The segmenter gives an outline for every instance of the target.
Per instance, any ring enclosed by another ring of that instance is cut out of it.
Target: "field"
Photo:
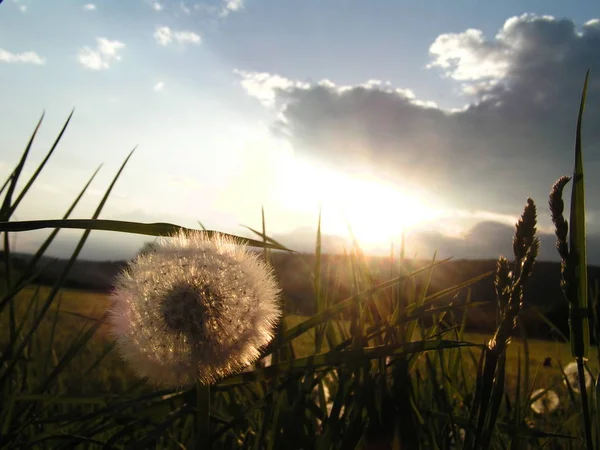
[[[136,378],[129,368],[119,357],[115,349],[111,347],[112,340],[109,328],[103,325],[87,345],[83,351],[79,353],[70,366],[69,374],[63,382],[66,391],[73,394],[103,393],[108,395],[121,393]],[[41,326],[42,331],[34,345],[40,348],[30,350],[43,352],[51,332],[51,324],[58,311],[58,317],[53,339],[56,358],[60,356],[81,330],[100,318],[110,306],[109,295],[81,290],[62,288]],[[528,338],[526,342],[517,335],[507,349],[507,387],[509,391],[514,389],[519,354],[523,355],[528,351],[531,380],[530,389],[547,388],[559,388],[566,396],[567,392],[563,385],[559,363],[564,367],[573,360],[569,343]],[[30,300],[37,298],[44,299],[51,289],[46,286],[28,286],[19,293],[16,302],[19,306],[18,317],[22,317]],[[314,329],[312,329],[292,341],[296,357],[304,357],[314,353]],[[481,344],[490,339],[492,331],[488,334],[467,332],[462,336],[465,341]],[[298,315],[286,315],[285,322],[288,327],[295,326],[309,317]],[[0,340],[5,342],[7,330],[7,315],[3,315],[4,322],[0,324]],[[592,373],[597,373],[598,367],[597,359],[593,353],[587,364]],[[465,364],[470,365],[473,357],[463,349]],[[102,356],[101,370],[89,370],[96,362]],[[479,350],[474,350],[472,354],[479,358]],[[348,322],[341,321],[344,327],[348,328]],[[329,350],[326,342],[322,351]],[[595,346],[591,352],[597,351]]]

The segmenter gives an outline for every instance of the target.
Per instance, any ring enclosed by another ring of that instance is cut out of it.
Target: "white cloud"
[[[174,36],[176,40],[180,43],[192,43],[197,44],[201,42],[201,39],[199,35],[193,32],[189,31],[178,31],[180,32],[175,32]]]
[[[39,56],[36,52],[30,51],[19,53],[12,53],[4,49],[0,48],[0,62],[11,63],[26,63],[38,65],[45,65],[45,59]]]
[[[498,79],[505,76],[510,64],[509,49],[501,42],[489,42],[484,39],[482,30],[469,29],[464,32],[444,34],[440,35],[430,47],[429,52],[435,59],[426,67],[440,67],[445,70],[446,75],[458,80],[467,80]]]
[[[234,69],[234,73],[238,75],[242,78],[241,85],[249,95],[256,98],[264,105],[268,107],[274,107],[277,96],[277,90],[298,89],[308,89],[311,85],[299,81],[291,80],[280,75],[263,72],[252,72]]]
[[[155,11],[161,11],[163,8],[163,6],[158,2],[153,2],[152,7]]]
[[[84,5],[83,4],[83,9],[89,11],[96,10],[96,5],[91,3],[89,3]]]
[[[201,44],[201,37],[197,34],[191,31],[183,30],[179,31],[175,31],[166,26],[157,27],[157,28],[154,34],[154,37],[157,43],[163,46],[167,46],[174,41],[181,44]]]
[[[159,92],[163,90],[165,85],[164,82],[160,81],[154,85],[153,89],[155,92]]]
[[[252,72],[234,69],[234,73],[243,79],[240,83],[245,90],[247,94],[258,99],[264,106],[271,107],[275,107],[276,100],[280,93],[287,91],[300,90],[307,90],[313,88],[310,84],[296,80],[292,80],[276,74],[272,74],[264,72]],[[394,87],[390,81],[384,81],[372,79],[358,86],[366,90],[382,92],[389,94],[408,100],[412,104],[428,108],[437,108],[435,102],[429,101],[417,100],[416,96],[411,89]],[[328,79],[324,79],[315,84],[338,94],[342,94],[356,88],[357,86],[337,85]]]
[[[158,27],[155,32],[154,35],[155,40],[161,45],[165,46],[169,44],[172,40],[172,33],[169,27],[164,26],[162,27]]]
[[[231,13],[240,11],[244,6],[244,0],[223,0],[223,6],[220,15],[220,17],[226,17]]]
[[[112,41],[105,38],[97,38],[97,45],[95,49],[93,49],[87,46],[81,49],[78,54],[78,60],[80,64],[89,69],[96,70],[101,70],[108,69],[113,61],[118,61],[122,59],[119,53],[125,46],[125,44],[117,40]]]

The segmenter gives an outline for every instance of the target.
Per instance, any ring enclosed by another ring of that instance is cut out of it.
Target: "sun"
[[[408,234],[427,223],[443,216],[443,209],[425,193],[414,187],[403,186],[383,181],[375,175],[367,172],[350,174],[343,173],[305,162],[301,162],[296,159],[289,167],[279,193],[288,209],[310,211],[310,221],[314,220],[315,207],[320,204],[322,208],[322,232],[350,239],[349,227],[363,250],[389,248],[391,241],[399,242],[403,232]]]
[[[373,176],[341,176],[334,190],[328,193],[324,207],[331,208],[330,219],[331,231],[343,236],[350,236],[349,226],[352,233],[360,245],[365,248],[388,247],[392,241],[398,242],[403,233],[409,233],[425,223],[430,222],[443,215],[442,210],[414,189],[401,188],[389,183],[382,182]]]

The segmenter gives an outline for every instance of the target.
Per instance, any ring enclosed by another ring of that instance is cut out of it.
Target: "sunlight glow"
[[[290,177],[284,190],[287,198],[296,207],[309,207],[312,211],[320,202],[323,212],[323,232],[350,238],[348,225],[361,246],[367,249],[377,247],[388,247],[392,241],[399,242],[402,232],[409,232],[444,215],[444,211],[425,198],[424,194],[413,189],[399,187],[390,183],[386,183],[367,173],[347,175],[295,160],[293,166],[287,167],[295,172],[296,177]],[[297,177],[301,172],[304,183],[297,183]]]

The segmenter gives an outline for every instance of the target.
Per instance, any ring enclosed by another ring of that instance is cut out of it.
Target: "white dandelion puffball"
[[[581,393],[581,387],[579,382],[579,378],[577,366],[577,362],[571,362],[564,368],[565,378],[563,378],[563,382],[567,387],[567,380],[573,391],[577,393]],[[585,381],[585,385],[586,389],[590,389],[592,382],[592,377],[588,369],[584,366]]]
[[[553,411],[557,409],[560,403],[558,395],[552,390],[538,389],[532,393],[532,398],[539,397],[530,405],[533,411],[538,414],[546,414]]]
[[[202,383],[212,383],[249,365],[260,357],[260,349],[271,341],[281,314],[279,299],[280,292],[271,269],[236,239],[216,234],[183,231],[162,239],[156,247],[132,261],[116,279],[109,319],[119,352],[137,374],[161,386],[179,387],[191,384],[198,380]]]

